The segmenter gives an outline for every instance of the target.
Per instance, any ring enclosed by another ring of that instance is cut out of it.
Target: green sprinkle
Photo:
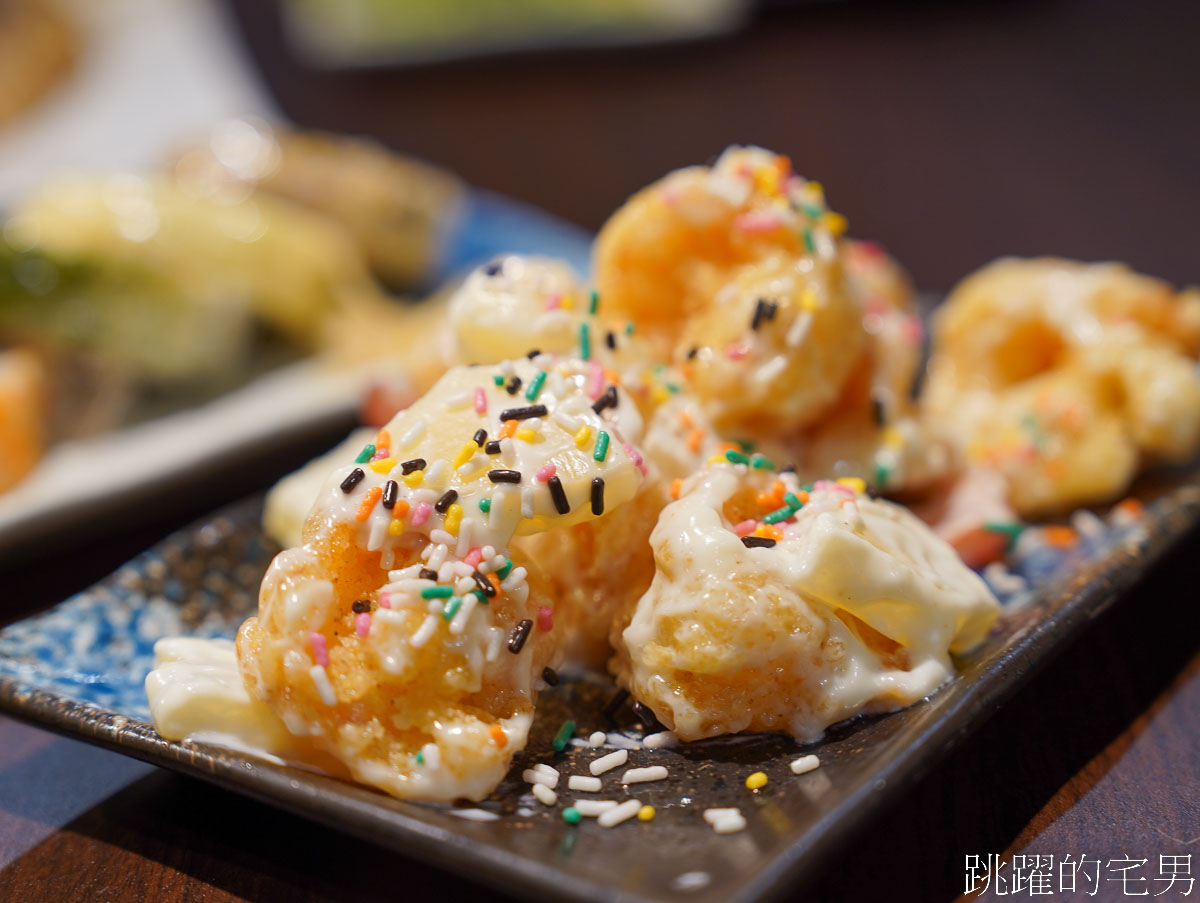
[[[574,807],[567,807],[562,812],[563,821],[571,825],[579,824],[582,818],[582,816],[578,809]]]
[[[585,322],[580,324],[579,333],[580,355],[582,360],[588,360],[591,358],[590,335],[589,324]]]
[[[355,459],[355,463],[365,463],[369,461],[376,452],[376,446],[373,444],[367,444]]]
[[[985,522],[984,529],[991,532],[1006,534],[1008,537],[1008,543],[1005,550],[1011,551],[1015,545],[1018,539],[1025,529],[1024,525],[1017,523]]]
[[[490,512],[491,504],[492,499],[488,498],[484,498],[479,501],[478,506],[480,511],[486,514]]]
[[[505,560],[505,565],[496,572],[498,578],[502,580],[506,579],[513,569],[514,566],[512,561],[508,559]]]
[[[745,454],[734,450],[725,451],[725,457],[727,461],[737,464],[749,464],[750,460]]]
[[[598,462],[604,462],[608,451],[610,441],[609,434],[605,431],[600,431],[597,436],[593,454],[593,458]]]
[[[453,594],[453,589],[449,586],[435,586],[425,588],[421,590],[421,595],[422,599],[445,598],[450,598]]]
[[[442,615],[445,621],[450,621],[459,610],[462,604],[462,598],[458,596],[451,596],[443,609]]]
[[[592,290],[589,297],[589,306],[588,313],[594,315],[597,311],[599,298],[598,291]]]
[[[671,383],[665,383],[666,387],[668,391],[672,394],[678,394],[681,390],[679,386],[675,384]]]
[[[766,458],[760,455],[756,455],[752,460],[752,466],[754,469],[767,470],[775,470],[776,468],[773,462]]]
[[[735,440],[743,452],[748,454],[753,451],[755,447],[755,443],[750,440]]]
[[[810,482],[811,483],[804,484],[801,488],[803,492],[810,493],[813,491],[814,484]]]
[[[891,474],[891,468],[881,464],[876,464],[874,470],[873,482],[876,487],[883,488],[886,486]]]
[[[785,494],[784,499],[787,504],[794,512],[801,509],[804,504],[794,493],[789,492]]]
[[[813,219],[820,219],[822,212],[818,207],[810,205],[805,205],[802,209],[807,216]]]
[[[415,756],[415,760],[418,765],[424,765],[425,761],[424,756],[422,751],[418,751]]]
[[[763,522],[769,524],[775,524],[790,518],[794,512],[790,506],[785,506],[773,511],[762,518]]]
[[[625,331],[627,335],[633,335],[635,330],[635,324],[633,321],[629,321],[625,327]]]
[[[815,247],[811,230],[805,229],[803,232],[803,238],[806,249],[809,254],[814,253]]]
[[[503,387],[505,380],[503,374],[495,374],[493,377],[494,384],[498,387]]]
[[[567,719],[560,727],[553,740],[551,745],[556,752],[561,752],[565,749],[575,730],[576,725],[573,720]]]
[[[540,371],[531,382],[525,393],[525,398],[530,401],[535,401],[540,393],[548,374],[544,371]]]
[[[475,595],[480,602],[485,605],[490,604],[487,598],[481,591],[477,589],[470,590],[470,594]]]

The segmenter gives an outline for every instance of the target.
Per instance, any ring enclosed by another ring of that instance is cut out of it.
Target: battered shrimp
[[[787,158],[756,147],[729,147],[712,167],[697,166],[678,170],[633,196],[609,219],[597,237],[594,252],[594,270],[598,290],[609,310],[650,330],[671,330],[707,307],[718,290],[729,282],[738,267],[770,257],[832,256],[834,240],[845,229],[844,219],[826,209],[821,187],[794,174]]]
[[[889,711],[908,705],[933,691],[955,672],[949,653],[965,652],[981,641],[1000,610],[984,583],[961,563],[954,551],[904,508],[862,495],[859,484],[819,482],[805,490],[791,474],[756,470],[745,465],[714,464],[688,482],[680,499],[666,507],[651,537],[657,569],[650,591],[615,623],[618,679],[684,740],[693,740],[746,730],[785,730],[804,742],[817,739],[829,725],[862,711]]]
[[[1011,502],[1023,516],[1036,517],[1119,496],[1145,462],[1187,460],[1200,448],[1200,387],[1194,361],[1200,345],[1200,294],[1177,295],[1166,284],[1116,264],[1083,264],[1055,259],[999,260],[962,281],[935,317],[933,354],[923,403],[929,415],[940,420],[962,450],[967,464],[994,467],[1008,477]]]
[[[537,569],[508,546],[513,535],[581,523],[618,508],[635,496],[642,479],[640,455],[626,440],[640,433],[638,410],[617,386],[593,400],[590,365],[543,356],[488,367],[456,367],[425,396],[394,419],[355,463],[340,466],[328,481],[306,523],[303,546],[280,553],[263,583],[259,614],[242,625],[237,653],[248,691],[280,717],[290,732],[339,759],[356,779],[407,799],[483,798],[498,783],[527,737],[540,674],[554,656],[553,601],[539,586]]]

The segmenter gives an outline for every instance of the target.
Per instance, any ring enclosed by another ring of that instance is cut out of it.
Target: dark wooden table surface
[[[815,9],[773,9],[728,41],[667,49],[512,58],[407,71],[324,73],[302,67],[286,51],[271,6],[248,1],[232,11],[284,112],[304,125],[369,134],[453,168],[477,184],[514,194],[594,228],[630,191],[674,166],[710,157],[730,142],[759,142],[789,153],[802,172],[821,179],[858,234],[882,238],[928,287],[945,287],[971,268],[1002,252],[1121,259],[1176,281],[1200,281],[1200,183],[1195,170],[1200,144],[1200,3],[831,4]],[[963,891],[965,856],[1032,854],[1149,861],[1134,877],[1157,878],[1160,855],[1200,853],[1200,537],[1193,536],[1136,591],[1102,617],[868,830],[795,899],[951,901]],[[486,892],[470,882],[225,792],[0,717],[0,901],[467,900]],[[84,587],[186,520],[271,479],[266,466],[201,488],[196,501],[135,529],[115,530],[63,560],[31,560],[0,575],[0,623]],[[1097,900],[1123,896],[1104,870]],[[1165,886],[1152,880],[1129,889],[1155,894]]]

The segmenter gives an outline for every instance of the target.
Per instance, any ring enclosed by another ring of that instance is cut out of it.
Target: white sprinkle
[[[387,517],[382,518],[374,517],[372,523],[367,545],[367,551],[376,551],[381,548],[387,535],[390,519]]]
[[[625,764],[628,759],[628,750],[622,749],[601,757],[589,763],[589,770],[592,775],[600,775],[612,769]]]
[[[445,403],[447,410],[455,410],[464,407],[473,400],[473,392],[464,391],[451,396],[446,399]]]
[[[463,596],[469,593],[476,585],[471,576],[460,577],[455,583],[454,588],[455,594]]]
[[[513,362],[506,359],[499,364],[499,368],[501,373],[506,376],[511,376],[515,369]]]
[[[601,778],[581,775],[571,775],[568,780],[568,788],[572,790],[586,792],[599,792],[602,787],[602,783]]]
[[[448,532],[439,528],[433,528],[430,533],[431,540],[437,543],[449,546],[455,542],[455,538]]]
[[[515,445],[514,441],[510,436],[500,440],[500,457],[503,463],[507,466],[511,466],[515,461]]]
[[[606,740],[606,734],[602,731],[595,731],[588,737],[588,745],[591,747],[599,747],[604,745]]]
[[[473,545],[474,541],[475,524],[475,520],[471,518],[463,517],[460,522],[460,527],[456,552],[459,557],[465,557]]]
[[[380,566],[384,568],[390,568],[394,565],[395,551],[393,546],[390,545],[381,552]]]
[[[473,594],[467,594],[463,593],[459,610],[455,614],[452,619],[449,626],[449,632],[453,635],[460,635],[464,632],[466,624],[478,602],[478,597]]]
[[[409,639],[409,644],[414,648],[421,648],[433,635],[437,628],[438,619],[438,615],[433,614],[429,614],[421,626]]]
[[[818,756],[814,755],[807,755],[799,758],[790,763],[790,767],[793,773],[797,775],[801,775],[812,771],[819,767],[820,763]]]
[[[637,740],[628,737],[621,733],[614,732],[606,735],[606,743],[619,749],[630,750],[637,750],[641,748],[641,743]]]
[[[421,750],[425,762],[425,766],[434,769],[440,767],[440,751],[436,744],[431,742],[424,745]]]
[[[455,576],[454,569],[454,561],[446,561],[437,569],[438,579],[438,583],[448,583],[452,582]]]
[[[720,818],[732,815],[740,815],[740,809],[736,808],[713,808],[707,809],[702,813],[705,821],[712,825]]]
[[[643,747],[650,749],[654,749],[673,746],[677,744],[678,738],[672,731],[664,731],[645,736],[643,740]]]
[[[541,771],[536,768],[523,770],[522,779],[526,782],[532,784],[542,784],[552,789],[557,786],[559,779],[559,774],[552,775]]]
[[[489,544],[482,547],[480,551],[481,553],[481,560],[487,561],[497,557],[495,547]]]
[[[1093,540],[1101,538],[1104,534],[1105,528],[1103,521],[1093,513],[1085,509],[1078,509],[1070,516],[1070,523],[1078,533]]]
[[[547,774],[557,778],[560,776],[560,772],[555,768],[544,762],[540,762],[532,765],[532,770]]]
[[[672,889],[679,891],[687,891],[698,890],[710,884],[711,878],[708,873],[701,871],[693,871],[678,875],[671,883]]]
[[[432,504],[439,498],[439,494],[431,489],[424,488],[413,491],[409,496],[410,502],[415,505],[421,502],[426,502]]]
[[[741,832],[746,826],[746,821],[740,813],[733,814],[724,816],[716,820],[712,825],[714,831],[718,834],[727,834]]]
[[[333,706],[337,704],[338,700],[335,693],[325,668],[320,665],[314,665],[308,670],[322,702],[328,706]]]
[[[470,478],[477,472],[485,467],[489,464],[488,460],[477,456],[471,460],[461,465],[456,469],[456,473],[465,480]]]
[[[521,513],[523,518],[531,519],[534,514],[533,488],[531,484],[527,483],[521,487]]]
[[[454,561],[454,573],[459,577],[470,577],[472,573],[471,567],[464,562],[465,561]]]
[[[504,637],[504,633],[502,629],[494,626],[489,628],[489,634],[485,658],[487,662],[494,662],[497,658],[500,652]]]
[[[753,374],[754,380],[761,385],[770,382],[779,376],[787,366],[788,360],[788,356],[780,354],[774,357],[756,369]]]
[[[636,783],[652,782],[666,779],[669,773],[667,768],[659,765],[641,768],[632,768],[626,771],[622,777],[621,782],[626,785]]]
[[[448,547],[444,544],[440,543],[432,547],[433,551],[430,555],[427,564],[428,568],[437,572],[445,560],[448,553]]]
[[[428,466],[425,472],[425,477],[423,482],[433,484],[437,482],[447,468],[447,462],[443,459],[438,459]]]
[[[983,571],[983,577],[996,591],[1008,594],[1016,593],[1028,589],[1028,584],[1024,577],[1011,571],[1000,560],[988,564]]]
[[[525,582],[528,573],[524,567],[516,567],[501,584],[501,589],[506,592],[509,592]]]
[[[477,808],[467,808],[463,809],[450,809],[448,814],[467,820],[482,822],[493,821],[502,818],[499,814],[489,811]]]
[[[640,800],[631,799],[625,801],[601,814],[597,820],[600,827],[611,828],[635,816],[641,807]]]
[[[399,444],[393,451],[399,451],[407,448],[417,441],[424,434],[426,427],[426,423],[424,419],[419,419],[400,437]]]
[[[542,783],[534,783],[532,787],[532,791],[535,797],[545,806],[553,806],[557,801],[557,794],[548,786]]]
[[[577,799],[572,801],[572,806],[577,809],[582,816],[589,817],[593,817],[598,816],[609,810],[614,808],[619,804],[614,800],[581,800]]]
[[[786,343],[789,348],[795,348],[803,342],[811,326],[813,319],[812,313],[805,311],[793,322],[785,338]]]
[[[408,579],[417,579],[421,566],[417,563],[404,568],[389,571],[388,578],[391,581],[398,581]],[[428,552],[432,550],[431,545],[422,550],[422,559],[425,560],[428,556]]]

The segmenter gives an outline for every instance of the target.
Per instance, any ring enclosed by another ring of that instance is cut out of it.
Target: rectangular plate
[[[752,735],[664,749],[630,751],[630,764],[665,764],[671,778],[637,787],[637,797],[657,808],[655,821],[602,829],[590,818],[574,828],[561,821],[561,804],[550,809],[531,801],[520,772],[535,761],[553,762],[563,773],[586,773],[585,762],[597,753],[575,746],[556,757],[550,738],[566,717],[574,719],[582,736],[600,727],[638,737],[628,705],[617,711],[615,728],[602,714],[613,688],[588,679],[566,680],[543,696],[529,746],[492,798],[475,808],[413,804],[328,777],[206,744],[164,741],[149,724],[142,684],[156,639],[168,635],[229,636],[256,605],[258,583],[275,549],[259,530],[260,499],[245,500],[176,533],[93,587],[61,604],[0,631],[0,709],[51,729],[219,784],[530,898],[581,901],[752,901],[784,891],[813,871],[887,800],[917,780],[1059,647],[1120,596],[1174,541],[1200,522],[1200,488],[1187,483],[1164,491],[1134,524],[1088,522],[1073,550],[1062,551],[1032,543],[1021,556],[1023,570],[1035,577],[1035,591],[1008,600],[1008,609],[983,647],[961,661],[961,674],[928,700],[896,714],[851,720],[831,729],[824,741],[803,749],[781,735]],[[749,824],[740,834],[717,836],[702,819],[703,808],[739,805]],[[820,754],[821,768],[799,778],[789,773],[788,762],[808,750]],[[756,795],[746,790],[743,779],[757,769],[767,772],[771,782]]]

